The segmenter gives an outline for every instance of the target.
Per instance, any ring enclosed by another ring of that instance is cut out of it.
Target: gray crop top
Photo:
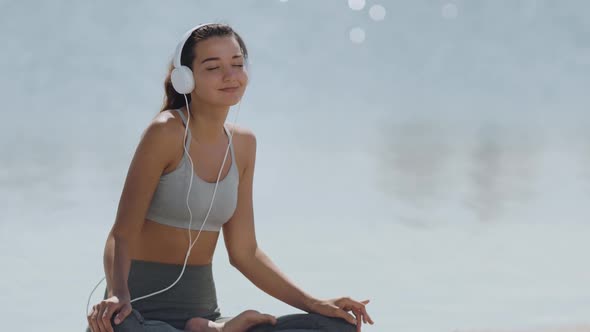
[[[186,150],[183,154],[182,159],[177,168],[172,171],[161,176],[147,212],[146,218],[155,222],[175,227],[188,229],[190,218],[186,200],[190,178],[191,164],[186,154],[189,150],[191,139],[190,127],[187,134]],[[230,145],[231,161],[230,169],[226,176],[220,179],[211,211],[203,228],[206,231],[220,231],[223,224],[227,222],[234,212],[237,206],[239,175],[232,142]],[[210,206],[215,184],[202,180],[195,171],[188,201],[192,212],[192,220],[191,229],[196,230],[200,229]],[[186,128],[186,118],[180,110],[174,110],[181,116],[184,125]],[[225,133],[230,138],[228,130],[224,124]],[[193,159],[193,164],[198,163]],[[229,157],[225,162],[229,162]]]

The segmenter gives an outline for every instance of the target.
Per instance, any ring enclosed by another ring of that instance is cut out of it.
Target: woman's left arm
[[[238,189],[238,201],[235,213],[228,222],[223,225],[223,231],[224,239],[231,265],[237,269],[261,290],[287,304],[307,312],[313,312],[329,316],[343,318],[353,324],[357,324],[355,318],[347,312],[352,311],[358,317],[362,317],[363,322],[373,323],[370,317],[366,312],[365,306],[368,301],[359,302],[347,297],[328,300],[322,300],[315,298],[298,287],[283,273],[279,269],[263,251],[259,248],[256,240],[254,222],[252,192],[256,153],[256,138],[252,132],[242,129],[235,133],[239,139],[234,141],[238,144],[240,155],[239,162],[245,164],[240,176],[240,181]]]

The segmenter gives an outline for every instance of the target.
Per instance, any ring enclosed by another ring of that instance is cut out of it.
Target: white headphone
[[[214,23],[204,23],[196,26],[186,32],[176,48],[172,59],[174,68],[171,73],[171,82],[176,92],[183,95],[186,103],[188,116],[183,142],[183,148],[191,163],[191,176],[186,201],[190,216],[190,220],[188,229],[190,245],[187,252],[181,273],[175,282],[169,286],[161,290],[131,300],[130,303],[158,294],[165,292],[174,286],[181,278],[183,274],[192,248],[196,243],[201,232],[211,211],[219,182],[232,141],[233,135],[233,129],[229,133],[229,141],[223,161],[219,171],[216,183],[209,208],[198,234],[193,243],[191,232],[192,218],[192,213],[190,209],[189,200],[190,190],[192,185],[194,172],[194,165],[186,147],[185,143],[191,117],[188,100],[186,95],[191,93],[195,87],[195,83],[192,70],[188,67],[181,64],[181,57],[183,48],[187,40],[192,36],[193,32],[202,27]],[[90,294],[87,302],[86,315],[88,315],[89,306],[91,297],[95,290],[106,277],[106,276],[99,281]],[[237,117],[239,113],[239,105],[233,123],[236,123]]]
[[[171,82],[174,89],[180,94],[186,95],[191,93],[195,87],[193,72],[190,68],[181,64],[181,57],[183,48],[187,40],[191,37],[194,32],[200,28],[215,23],[207,23],[198,25],[187,31],[177,46],[173,58],[173,69],[171,75]],[[248,61],[245,61],[244,64],[247,69],[250,66]]]
[[[183,48],[186,42],[191,36],[193,32],[204,26],[208,25],[213,23],[206,23],[196,26],[188,31],[187,31],[177,46],[174,53],[173,62],[174,69],[172,70],[171,77],[171,82],[175,90],[180,94],[189,94],[194,90],[195,84],[192,71],[189,67],[181,65],[181,57]]]

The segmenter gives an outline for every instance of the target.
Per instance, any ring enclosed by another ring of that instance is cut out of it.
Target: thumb
[[[127,304],[125,305],[124,305],[116,316],[114,320],[115,324],[118,325],[131,313],[132,309],[131,305]]]
[[[263,315],[265,316],[267,322],[273,325],[275,325],[277,322],[276,318],[272,315],[267,314]]]
[[[336,312],[338,312],[338,316],[344,319],[349,323],[355,325],[357,324],[356,320],[352,315],[341,309],[340,309]]]

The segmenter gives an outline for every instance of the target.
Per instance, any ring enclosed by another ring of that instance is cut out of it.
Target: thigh
[[[329,317],[313,313],[302,314],[293,314],[277,317],[277,324],[275,325],[265,324],[256,326],[247,331],[250,332],[268,332],[281,331],[285,332],[290,331],[339,332],[356,332],[356,326],[349,323],[342,318]]]
[[[154,320],[145,320],[143,316],[136,310],[134,309],[130,315],[119,325],[115,325],[113,319],[111,319],[111,323],[113,327],[114,332],[180,332],[184,331],[175,328],[166,322]]]

